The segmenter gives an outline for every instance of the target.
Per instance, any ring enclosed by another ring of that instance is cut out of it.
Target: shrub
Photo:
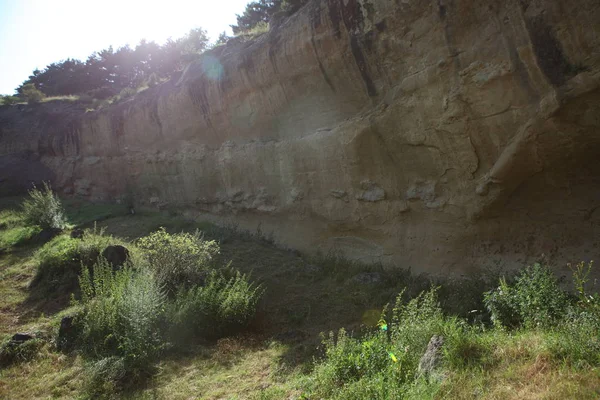
[[[101,88],[94,89],[87,92],[88,95],[94,99],[105,100],[109,98],[118,94],[118,91],[113,88],[109,87],[99,87]]]
[[[157,283],[148,272],[135,272],[130,265],[119,271],[113,272],[112,266],[105,260],[101,259],[94,265],[91,274],[89,268],[83,268],[80,279],[81,301],[74,303],[82,306],[83,312],[77,322],[81,330],[80,341],[82,348],[87,356],[97,359],[114,356],[123,358],[124,368],[129,374],[138,375],[146,371],[161,352],[164,346],[160,329],[163,321],[166,300]]]
[[[122,89],[117,96],[117,101],[129,98],[133,96],[137,93],[137,90],[134,88],[130,87],[126,87]]]
[[[586,285],[589,281],[593,263],[586,264],[582,262],[571,268],[573,273],[573,282],[577,295],[577,302],[570,308],[567,316],[562,324],[554,330],[550,340],[550,349],[555,356],[560,359],[576,365],[581,365],[585,363],[593,365],[600,365],[600,295],[596,292],[590,294]]]
[[[31,225],[37,225],[44,229],[64,229],[66,222],[63,207],[58,197],[53,192],[49,184],[44,182],[42,190],[35,187],[29,191],[29,198],[22,203],[23,212],[25,222]]]
[[[323,340],[323,345],[325,352],[325,356],[327,360],[328,378],[333,384],[340,385],[369,376],[375,375],[386,369],[390,362],[390,354],[392,347],[385,333],[381,332],[369,335],[362,340],[351,338],[343,328],[338,331],[337,336],[330,332],[329,336]]]
[[[384,319],[386,312],[382,313],[381,328],[378,332],[370,333],[361,339],[350,337],[342,328],[336,336],[332,333],[322,341],[326,358],[315,370],[315,385],[312,389],[315,398],[357,399],[362,398],[384,399],[393,398],[402,398],[402,394],[414,386],[419,361],[424,352],[431,337],[454,327],[456,320],[445,321],[437,299],[437,287],[419,295],[407,303],[402,302],[403,293],[398,294],[392,313],[390,322],[386,323]]]
[[[29,83],[21,86],[21,92],[22,96],[26,99],[29,104],[35,104],[39,102],[46,97],[44,93],[37,89],[33,83]]]
[[[179,293],[174,302],[174,310],[172,320],[177,331],[190,333],[208,338],[217,338],[232,335],[245,329],[254,317],[257,309],[257,305],[263,293],[263,288],[250,282],[248,276],[237,272],[232,278],[226,278],[222,273],[214,271],[209,274],[205,286],[198,286]]]
[[[16,104],[21,100],[20,98],[16,96],[6,95],[1,98],[1,105],[12,105]]]
[[[538,264],[526,268],[516,277],[513,285],[509,285],[503,278],[498,288],[484,294],[484,302],[495,324],[512,328],[522,325],[529,328],[536,327],[546,327],[553,326],[565,316],[570,303],[567,295],[559,286],[557,279],[549,269]]]
[[[148,87],[152,88],[153,87],[157,86],[160,82],[160,81],[156,73],[151,73],[148,78],[147,83]]]
[[[569,363],[576,366],[589,365],[596,366],[600,365],[600,315],[586,311],[572,314],[558,327],[551,334],[549,340],[549,348],[552,354],[558,359]]]
[[[160,284],[164,287],[168,294],[174,294],[179,286],[189,286],[200,281],[202,277],[202,273],[208,269],[210,260],[220,251],[216,242],[203,240],[197,232],[193,234],[186,233],[172,234],[167,233],[163,227],[156,232],[138,240],[137,244],[139,248],[145,251],[150,268]]]

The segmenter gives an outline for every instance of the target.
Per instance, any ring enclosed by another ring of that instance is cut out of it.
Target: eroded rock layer
[[[279,243],[307,251],[338,251],[349,257],[435,272],[459,272],[491,264],[520,265],[544,254],[554,258],[556,264],[599,257],[600,222],[600,4],[597,0],[505,0],[499,1],[449,0],[420,1],[408,0],[316,0],[254,40],[233,39],[226,45],[212,50],[177,77],[122,104],[91,113],[61,103],[6,107],[0,109],[0,178],[5,191],[42,176],[64,193],[105,201],[132,199],[139,206],[182,209],[191,216],[234,222],[245,228],[272,232]]]

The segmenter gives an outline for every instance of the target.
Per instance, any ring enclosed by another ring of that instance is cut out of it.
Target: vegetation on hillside
[[[596,399],[600,373],[600,297],[592,281],[592,263],[572,265],[572,283],[560,281],[545,264],[534,264],[514,274],[473,275],[462,279],[435,279],[400,269],[384,270],[380,266],[355,264],[336,257],[306,259],[232,228],[220,228],[161,214],[139,213],[134,216],[102,206],[66,203],[63,232],[52,238],[9,240],[17,229],[40,228],[15,205],[0,211],[0,240],[4,247],[0,269],[0,324],[1,334],[0,397],[22,398],[41,397],[207,398],[298,399],[557,398]],[[40,207],[55,211],[58,199],[48,188],[34,190],[27,201],[41,198]],[[108,246],[125,246],[130,252],[122,265],[115,265],[101,255]],[[36,339],[20,344],[11,343],[10,336],[17,331],[33,332]],[[421,360],[434,336],[441,344],[430,363]],[[62,317],[72,317],[70,337],[58,336]],[[85,229],[77,235],[69,234],[75,223]],[[93,227],[101,219],[104,228]]]
[[[37,103],[47,97],[54,99],[69,99],[68,96],[79,101],[105,100],[115,96],[127,97],[124,91],[137,89],[144,86],[151,87],[161,80],[168,78],[207,49],[209,40],[205,30],[199,28],[189,30],[185,36],[175,40],[170,39],[162,45],[144,40],[133,48],[128,45],[115,49],[111,47],[95,52],[85,61],[70,59],[52,63],[42,70],[36,69],[23,84],[16,89],[18,96],[2,96],[0,104],[10,105],[22,101]]]
[[[11,105],[21,102],[36,103],[53,100],[67,100],[91,104],[92,108],[100,106],[107,102],[114,102],[129,97],[142,90],[167,79],[201,54],[210,47],[207,32],[199,27],[191,30],[184,36],[175,40],[169,39],[161,45],[151,41],[143,40],[133,48],[128,45],[115,49],[111,47],[93,53],[86,60],[68,59],[49,64],[43,69],[35,69],[27,80],[16,89],[17,95],[0,96],[0,105]],[[268,23],[277,15],[287,16],[294,13],[309,0],[257,0],[249,3],[242,14],[237,15],[237,23],[230,26],[235,34],[251,34],[261,33],[268,30]],[[225,43],[229,38],[224,31],[213,45],[217,46]]]
[[[260,0],[250,2],[246,7],[243,13],[237,15],[237,24],[231,26],[233,33],[238,34],[250,31],[260,24],[268,24],[274,16],[275,14],[279,13],[283,15],[291,15],[309,1],[307,0]]]

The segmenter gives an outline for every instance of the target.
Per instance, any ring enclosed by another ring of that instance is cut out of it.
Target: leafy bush
[[[44,182],[42,190],[35,187],[29,191],[29,199],[25,200],[22,205],[24,218],[25,222],[31,225],[37,225],[44,229],[63,229],[66,225],[66,221],[62,204],[57,196],[53,192],[49,184]]]
[[[553,354],[558,358],[576,365],[581,365],[585,363],[593,365],[600,365],[600,295],[596,292],[590,293],[586,285],[590,279],[593,262],[586,264],[582,262],[571,268],[573,275],[573,282],[577,295],[577,301],[570,309],[563,323],[555,329],[550,340],[550,348]]]
[[[323,339],[323,344],[327,361],[328,374],[332,374],[328,377],[335,385],[340,385],[346,383],[368,376],[376,375],[383,370],[389,365],[392,346],[388,341],[387,334],[382,332],[372,334],[361,340],[350,337],[342,327],[337,334],[337,338],[331,331],[328,337]]]
[[[522,325],[529,328],[536,327],[548,327],[554,325],[565,316],[570,304],[568,296],[559,286],[557,279],[549,269],[538,264],[524,268],[516,278],[512,286],[502,279],[498,288],[484,294],[484,302],[495,324],[512,328]]]
[[[174,310],[172,320],[177,331],[189,333],[209,338],[217,338],[234,334],[246,328],[254,317],[257,309],[257,305],[263,293],[263,288],[250,282],[248,276],[237,272],[232,278],[226,278],[222,273],[214,271],[209,274],[205,286],[198,286],[179,293],[173,304]]]
[[[24,85],[20,88],[20,92],[22,96],[26,99],[29,104],[34,104],[38,103],[45,98],[45,94],[35,87],[34,83],[29,83]]]
[[[5,96],[0,96],[0,105],[13,105],[17,103],[21,100],[20,98],[16,96],[7,95]]]
[[[552,332],[549,341],[549,347],[552,354],[558,359],[562,361],[566,361],[575,366],[589,365],[596,366],[600,365],[600,315],[588,312],[583,312],[575,314],[571,314],[563,323]]]
[[[422,293],[407,303],[402,302],[402,293],[397,296],[389,324],[384,321],[385,309],[380,322],[381,329],[377,332],[368,334],[362,339],[352,338],[342,328],[336,336],[332,333],[324,339],[325,359],[315,370],[315,386],[311,389],[315,398],[357,399],[362,398],[382,399],[401,398],[415,383],[419,361],[424,352],[431,337],[450,329],[456,324],[456,320],[445,320],[437,300],[437,288]]]
[[[81,301],[75,303],[82,306],[83,312],[77,322],[81,329],[80,342],[84,351],[89,357],[99,359],[113,356],[122,357],[126,371],[135,375],[145,372],[151,364],[158,356],[164,347],[160,328],[163,322],[166,300],[157,283],[149,273],[134,271],[130,265],[115,273],[106,260],[100,259],[94,266],[91,273],[88,268],[83,269],[80,279]]]
[[[148,78],[147,83],[148,87],[152,88],[153,87],[157,86],[160,82],[159,78],[156,73],[152,73]]]
[[[129,98],[133,96],[137,93],[136,89],[131,87],[125,87],[119,92],[117,101]]]
[[[167,233],[163,227],[156,232],[138,240],[137,244],[145,253],[151,269],[160,285],[164,287],[168,294],[173,294],[182,285],[189,286],[202,280],[203,274],[209,267],[209,262],[220,251],[216,242],[203,240],[198,232],[191,234],[187,233],[171,234]]]

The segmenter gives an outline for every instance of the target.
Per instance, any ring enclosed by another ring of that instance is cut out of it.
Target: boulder
[[[12,336],[12,337],[9,343],[12,343],[18,345],[30,340],[34,339],[34,336],[28,333],[17,333]]]
[[[128,249],[121,245],[111,245],[106,247],[102,253],[102,257],[106,259],[111,266],[112,266],[115,271],[121,268],[129,258],[129,253]]]
[[[71,350],[73,346],[76,338],[76,330],[74,324],[74,316],[64,316],[61,320],[57,338],[57,348],[62,351],[66,351]]]
[[[71,231],[70,237],[74,239],[82,239],[84,235],[84,231],[81,229],[77,228]]]
[[[37,240],[42,243],[45,243],[51,240],[62,232],[62,230],[58,228],[46,228],[37,234]]]

